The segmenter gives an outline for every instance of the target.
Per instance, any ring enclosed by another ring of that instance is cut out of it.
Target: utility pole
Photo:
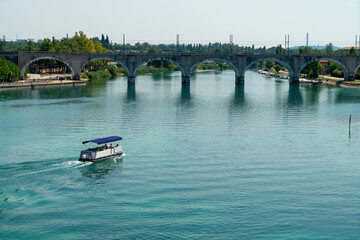
[[[69,53],[69,47],[68,34],[66,34],[67,42],[67,53]]]
[[[287,44],[288,54],[289,56],[289,44],[290,46],[289,42],[290,44],[289,37],[289,33],[288,36],[288,40]]]
[[[286,50],[288,50],[288,55],[289,53],[289,34],[287,35],[285,35],[285,44],[284,49],[286,54]]]
[[[123,50],[125,53],[125,34],[123,34]]]
[[[179,50],[179,34],[177,34],[176,37],[176,49]]]
[[[306,47],[308,47],[309,34],[307,32],[306,41]]]

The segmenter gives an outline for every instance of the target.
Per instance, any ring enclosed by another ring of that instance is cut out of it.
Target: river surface
[[[360,239],[360,90],[311,85],[290,86],[287,80],[263,77],[254,72],[246,71],[245,86],[235,87],[234,71],[203,71],[193,74],[190,86],[182,86],[180,72],[137,76],[135,86],[128,86],[126,77],[91,81],[85,86],[74,87],[70,86],[4,91],[0,91],[0,239],[240,239]],[[126,154],[123,159],[114,159],[92,164],[78,162],[79,153],[83,148],[82,141],[112,135],[123,136],[121,143]],[[352,117],[351,132],[349,126],[350,113]]]

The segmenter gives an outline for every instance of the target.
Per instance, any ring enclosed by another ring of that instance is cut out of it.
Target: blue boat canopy
[[[81,143],[85,144],[89,142],[98,143],[96,144],[101,144],[115,141],[122,140],[122,137],[116,136],[111,136],[104,138],[100,138],[92,140],[84,141]]]

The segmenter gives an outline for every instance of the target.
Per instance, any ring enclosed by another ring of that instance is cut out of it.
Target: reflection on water
[[[126,77],[90,81],[86,86],[27,90],[0,91],[0,150],[0,239],[67,239],[110,238],[115,235],[131,239],[152,238],[240,239],[317,239],[325,236],[330,239],[357,239],[359,235],[358,226],[359,173],[360,111],[360,91],[304,84],[289,86],[289,81],[263,77],[254,72],[246,72],[245,86],[235,86],[233,71],[193,73],[190,85],[181,85],[180,73],[168,74],[171,81],[147,75],[137,76],[136,85],[128,85]],[[129,158],[92,163],[77,162],[82,140],[119,134],[125,138],[123,146]],[[349,112],[353,117],[352,129],[349,129]]]
[[[321,85],[317,84],[308,84],[304,86],[301,86],[306,89],[306,96],[305,98],[306,104],[311,105],[318,104],[320,99],[320,95],[323,88]]]
[[[90,182],[89,185],[96,184],[103,184],[107,183],[106,176],[111,174],[116,170],[117,172],[121,172],[121,169],[123,160],[123,156],[121,157],[113,158],[104,160],[104,161],[99,162],[95,162],[89,165],[85,166],[81,168],[80,169],[81,175],[92,180]]]
[[[359,92],[360,90],[356,89],[350,89],[338,88],[335,90],[337,90],[334,97],[335,97],[334,99],[335,103],[359,103],[360,101],[360,97]]]
[[[302,95],[300,91],[300,86],[297,84],[293,85],[289,85],[288,101],[288,105],[290,106],[294,106],[298,107],[302,105],[303,104],[303,100]]]
[[[127,91],[126,100],[129,102],[135,101],[136,99],[136,91],[135,84],[128,84],[127,87]]]
[[[186,102],[189,101],[190,101],[191,97],[190,88],[190,84],[183,84],[181,87],[181,100]]]
[[[234,100],[234,104],[238,106],[242,106],[245,105],[245,86],[243,85],[236,85],[235,88]]]

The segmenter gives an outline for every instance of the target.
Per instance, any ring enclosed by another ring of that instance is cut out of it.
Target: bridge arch
[[[22,69],[21,70],[20,75],[22,79],[24,79],[24,75],[27,68],[34,62],[41,60],[47,59],[51,59],[56,60],[65,64],[71,71],[74,76],[75,72],[73,68],[66,62],[65,61],[55,57],[49,56],[45,56],[47,57],[40,57],[33,59],[26,63]]]
[[[360,65],[358,65],[355,69],[354,73],[355,73],[356,76],[357,71],[360,70]]]
[[[177,62],[169,58],[161,57],[153,57],[146,59],[142,60],[139,64],[137,64],[136,68],[134,70],[133,76],[136,76],[136,73],[139,67],[140,67],[146,63],[152,61],[157,60],[161,60],[170,62],[174,64],[180,69],[182,77],[183,76],[185,76],[185,72],[182,66]]]
[[[339,61],[335,59],[323,57],[318,57],[309,61],[308,61],[302,65],[299,69],[297,73],[297,77],[300,77],[301,72],[305,66],[313,62],[321,60],[325,60],[336,63],[337,64],[342,68],[344,75],[344,79],[347,79],[349,75],[349,71],[345,65]]]
[[[289,73],[289,78],[293,77],[294,75],[294,69],[287,63],[281,60],[276,58],[266,57],[265,58],[261,58],[253,60],[253,61],[246,65],[242,74],[245,75],[245,72],[248,70],[250,66],[256,62],[262,61],[266,61],[270,60],[281,64],[282,65],[283,65],[288,69]]]
[[[96,58],[92,58],[87,61],[81,65],[80,70],[79,68],[79,73],[78,73],[80,77],[80,74],[83,68],[88,64],[94,61],[99,60],[107,60],[109,61],[116,62],[122,66],[123,67],[124,67],[128,75],[130,74],[130,72],[126,65],[122,62],[118,60],[112,58],[106,57],[100,57]]]
[[[236,66],[235,68],[235,65],[230,61],[224,58],[220,58],[216,57],[214,58],[208,57],[206,58],[205,58],[201,60],[194,63],[191,67],[189,72],[191,73],[195,67],[196,66],[202,62],[211,60],[220,61],[224,62],[230,65],[234,71],[235,72],[235,76],[236,78],[244,75],[240,75],[240,72]]]

